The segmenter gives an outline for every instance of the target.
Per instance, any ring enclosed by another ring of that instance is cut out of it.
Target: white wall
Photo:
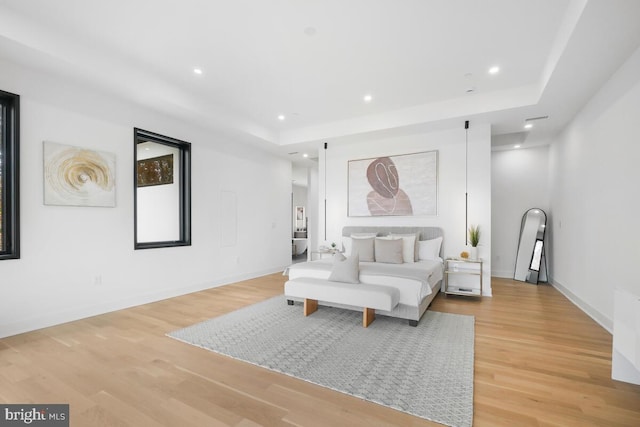
[[[249,149],[235,141],[194,126],[127,104],[58,77],[39,75],[37,71],[0,61],[0,80],[3,89],[21,95],[20,183],[21,187],[21,259],[0,261],[0,337],[165,298],[277,271],[290,263],[290,240],[291,166],[289,161]],[[192,143],[192,247],[133,250],[133,127],[142,128]],[[42,144],[44,140],[111,152],[116,154],[116,208],[94,208],[43,206]],[[236,244],[222,248],[222,219],[231,207],[220,205],[223,192],[237,196],[237,236],[225,240]]]
[[[539,208],[543,210],[550,216],[548,179],[549,175],[549,146],[544,146],[492,152],[492,179],[492,272],[495,277],[513,278],[522,215],[530,208]],[[543,273],[541,279],[545,278]]]
[[[319,178],[319,199],[320,211],[318,229],[319,240],[318,245],[341,241],[341,228],[346,225],[436,226],[444,229],[444,256],[456,256],[466,249],[465,244],[465,133],[462,121],[460,128],[444,131],[342,145],[337,141],[329,144],[326,154],[327,226],[327,239],[324,241],[324,214],[323,210],[325,174],[324,153],[320,153]],[[438,215],[418,217],[347,217],[347,164],[349,160],[372,158],[385,155],[398,155],[433,150],[438,150]],[[491,259],[491,170],[490,127],[486,125],[475,126],[471,123],[469,133],[469,224],[480,224],[482,232],[478,255],[485,260],[484,289],[486,295],[490,295]]]
[[[637,270],[640,253],[638,242],[638,213],[640,209],[638,185],[640,181],[640,149],[638,126],[640,114],[640,48],[629,59],[589,102],[553,144],[550,153],[551,201],[552,212],[551,251],[552,281],[557,287],[601,324],[611,331],[614,308],[614,289],[620,288],[640,296],[640,281]]]

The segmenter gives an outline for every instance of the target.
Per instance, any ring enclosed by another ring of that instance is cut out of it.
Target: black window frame
[[[155,133],[138,128],[134,128],[134,160],[133,164],[134,170],[133,190],[134,194],[134,249],[148,249],[183,246],[191,246],[191,143]],[[137,166],[138,162],[137,145],[144,142],[151,142],[172,147],[178,149],[180,153],[177,163],[179,167],[180,178],[179,197],[179,232],[180,236],[178,240],[166,241],[138,242],[137,218],[138,208],[138,197],[137,199],[138,179]]]
[[[20,258],[19,231],[19,147],[20,99],[19,95],[0,90],[0,110],[1,120],[0,131],[2,135],[0,142],[0,151],[2,164],[0,168],[1,179],[2,217],[0,226],[2,230],[0,250],[0,260]]]

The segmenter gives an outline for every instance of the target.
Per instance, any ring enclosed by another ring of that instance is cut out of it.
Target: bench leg
[[[367,308],[365,307],[363,311],[363,327],[368,327],[375,319],[375,309]]]
[[[309,299],[305,299],[304,302],[304,309],[303,307],[304,312],[304,316],[308,316],[316,311],[318,307],[318,302],[317,300]]]

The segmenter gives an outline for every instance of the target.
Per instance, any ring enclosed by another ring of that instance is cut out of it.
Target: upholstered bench
[[[375,318],[375,310],[392,311],[399,302],[399,290],[389,286],[365,284],[355,284],[329,281],[324,279],[300,277],[286,282],[284,293],[286,297],[304,299],[304,315],[308,316],[317,310],[319,301],[345,305],[363,308],[363,326],[368,327]],[[289,299],[288,303],[292,305],[294,301]]]

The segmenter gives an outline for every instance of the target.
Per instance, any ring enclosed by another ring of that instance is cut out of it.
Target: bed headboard
[[[388,233],[403,234],[415,233],[420,232],[419,240],[428,240],[443,236],[444,238],[443,230],[438,227],[421,227],[399,226],[345,226],[342,230],[342,236],[348,237],[353,233],[377,233],[377,236],[382,236],[390,234]],[[443,249],[444,245],[441,245],[440,252],[440,257],[443,257]]]

